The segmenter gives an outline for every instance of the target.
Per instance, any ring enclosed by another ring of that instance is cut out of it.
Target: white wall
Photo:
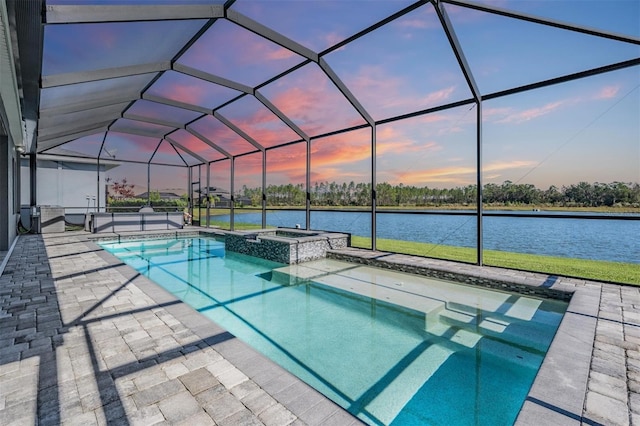
[[[99,192],[98,188],[95,163],[80,163],[68,161],[38,160],[37,165],[36,178],[37,186],[36,193],[37,205],[48,205],[65,207],[65,214],[83,213],[96,210],[98,202],[103,212],[105,205],[105,196],[104,192],[105,184],[104,179],[105,175],[103,166],[101,166]],[[28,164],[23,164],[21,170],[22,177],[21,200],[22,205],[29,205],[30,200],[29,191],[29,171]]]

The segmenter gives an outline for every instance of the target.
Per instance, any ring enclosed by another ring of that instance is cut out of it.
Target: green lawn
[[[552,274],[625,284],[640,285],[640,264],[589,260],[517,253],[489,250],[484,250],[484,265]],[[469,248],[402,241],[396,240],[378,239],[376,248],[381,251],[385,251],[409,254],[470,263],[476,263],[476,254],[475,249]],[[352,246],[356,247],[371,248],[371,238],[352,236]]]
[[[527,254],[490,250],[484,250],[484,265],[573,277],[624,284],[640,285],[640,264],[590,260]],[[385,239],[377,239],[377,250],[450,260],[468,263],[476,263],[476,249],[470,248],[422,243]],[[371,238],[352,236],[351,243],[353,247],[371,248]],[[261,229],[260,225],[235,222],[235,229]],[[222,229],[229,229],[229,222],[223,222],[211,221],[211,225],[218,226]]]

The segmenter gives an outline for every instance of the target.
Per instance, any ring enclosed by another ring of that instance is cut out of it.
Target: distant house
[[[157,194],[159,194],[160,199],[165,200],[177,200],[181,198],[181,196],[175,193],[171,192],[164,192],[158,191]],[[135,196],[135,198],[148,199],[149,197],[149,192],[145,192]],[[156,192],[157,191],[152,191],[152,193]]]
[[[231,196],[229,191],[227,190],[215,187],[208,187],[209,196],[214,198],[214,203],[210,206],[220,208],[231,208]],[[235,199],[236,205],[240,205],[245,206],[251,205],[251,200],[247,197],[242,196]],[[207,187],[195,192],[203,194],[202,198],[206,197],[207,191]]]

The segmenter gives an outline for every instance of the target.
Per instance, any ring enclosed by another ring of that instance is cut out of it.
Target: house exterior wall
[[[9,135],[2,133],[2,126],[0,126],[0,230],[0,251],[5,251],[9,249],[17,235],[17,218],[19,213],[18,198],[17,194],[19,190],[20,183],[18,179],[17,165],[18,155],[14,148],[14,144]]]
[[[95,212],[99,203],[102,212],[106,203],[104,190],[97,191],[105,187],[105,179],[104,167],[102,166],[99,174],[100,184],[97,183],[96,164],[76,163],[67,161],[37,160],[36,189],[37,205],[43,205],[60,206],[65,207],[65,214],[83,214],[88,211]],[[23,185],[21,192],[21,203],[24,207],[29,205],[29,185]],[[23,161],[21,169],[22,182],[29,182],[29,168],[28,161]]]

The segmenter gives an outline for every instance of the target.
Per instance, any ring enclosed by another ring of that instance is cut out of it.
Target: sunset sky
[[[218,19],[176,62],[175,71],[165,71],[110,129],[102,157],[146,161],[168,164],[197,164],[201,161],[168,143],[172,141],[210,162],[226,156],[199,140],[202,135],[233,156],[256,150],[251,144],[211,114],[202,116],[211,109],[266,149],[302,138],[250,94],[217,110],[242,92],[189,75],[199,72],[255,89],[311,138],[311,181],[371,182],[371,128],[366,128],[331,136],[318,136],[367,123],[316,63],[310,62],[272,83],[260,86],[273,77],[302,63],[307,59],[247,30],[228,19]],[[640,182],[640,66],[482,102],[483,178],[485,183],[520,182],[544,188],[581,182]],[[376,122],[415,112],[473,97],[430,2],[322,57]],[[444,4],[482,96],[508,89],[640,57],[640,46]],[[476,106],[471,104],[376,126],[377,182],[436,187],[462,186],[476,183]],[[184,20],[86,24],[46,25],[42,75],[49,76],[171,60],[206,21]],[[230,8],[318,53],[414,3],[400,0],[314,1],[239,0]],[[640,4],[637,0],[567,1],[486,0],[481,3],[640,39]],[[87,96],[107,99],[114,93],[140,93],[157,75],[152,73],[43,89],[41,109],[81,100]],[[267,150],[267,184],[305,183],[306,146],[302,143]],[[236,158],[236,188],[261,186],[261,154]],[[152,166],[153,189],[186,187],[186,169]],[[50,150],[61,153],[63,149],[96,156],[105,133],[98,132]],[[146,186],[147,165],[126,164],[109,171],[110,178]],[[212,164],[211,185],[229,189],[229,160]],[[58,0],[50,4],[72,4],[78,1]],[[165,125],[139,121],[141,117],[151,122],[163,120]],[[191,105],[189,109],[178,108],[176,104]],[[194,121],[185,129],[174,130]]]

